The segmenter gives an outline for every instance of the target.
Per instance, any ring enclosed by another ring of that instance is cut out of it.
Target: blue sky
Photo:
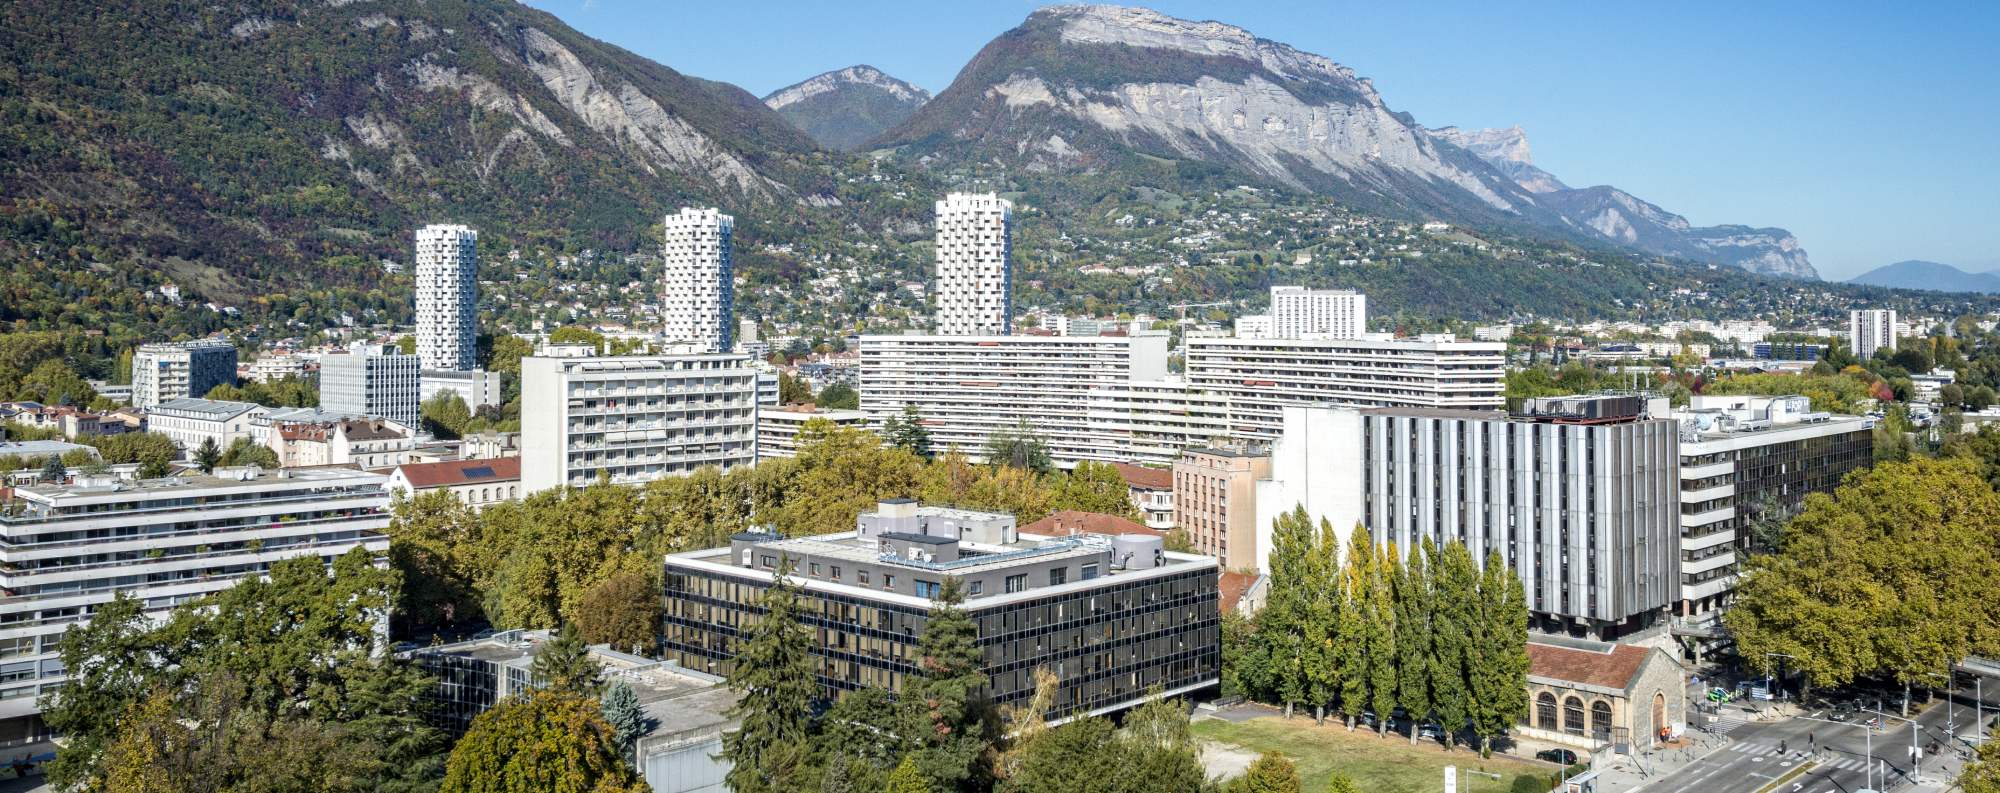
[[[1510,3],[1184,2],[1169,0],[1147,5],[1175,16],[1226,22],[1341,62],[1370,78],[1392,108],[1411,112],[1423,125],[1523,126],[1538,164],[1574,186],[1613,184],[1703,225],[1729,223],[1787,228],[1798,236],[1824,278],[1843,279],[1888,262],[1914,258],[1946,262],[1971,270],[2000,269],[2000,64],[2000,3]],[[580,30],[696,76],[732,82],[760,95],[824,71],[864,62],[938,92],[979,49],[1042,2],[665,2],[641,0],[529,0]]]

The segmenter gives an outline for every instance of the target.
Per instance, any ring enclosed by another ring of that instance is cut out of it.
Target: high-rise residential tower
[[[205,339],[179,343],[142,344],[134,353],[132,375],[133,405],[147,409],[176,399],[204,397],[215,386],[235,383],[237,349],[228,339]]]
[[[671,344],[692,345],[697,352],[727,352],[733,347],[733,282],[732,259],[733,217],[713,209],[682,208],[679,213],[665,216],[662,252],[664,263],[662,315],[665,340]]]
[[[1864,309],[1850,311],[1849,339],[1851,351],[1857,358],[1865,360],[1872,357],[1877,349],[1884,349],[1892,353],[1897,350],[1897,312],[1892,309]]]
[[[415,274],[416,326],[417,352],[423,369],[460,371],[473,369],[477,363],[475,351],[477,232],[467,226],[432,224],[416,231]]]
[[[952,193],[936,204],[936,297],[935,332],[940,335],[1008,335],[1011,331],[1011,284],[1010,249],[1011,203],[993,194]]]

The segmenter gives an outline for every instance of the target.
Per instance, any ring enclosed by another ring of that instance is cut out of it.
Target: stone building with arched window
[[[1608,744],[1622,744],[1638,750],[1653,746],[1664,737],[1685,730],[1686,672],[1671,654],[1658,648],[1551,637],[1532,637],[1527,647],[1530,662],[1527,677],[1529,711],[1518,732],[1524,736],[1594,751]]]

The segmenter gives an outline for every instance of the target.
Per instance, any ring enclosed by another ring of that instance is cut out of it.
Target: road
[[[1668,775],[1647,787],[1647,793],[1753,793],[1808,762],[1811,769],[1784,788],[1802,793],[1852,793],[1861,789],[1894,790],[1909,783],[1911,734],[1909,723],[1887,718],[1887,726],[1870,734],[1861,724],[1838,724],[1798,717],[1774,722],[1749,721],[1746,713],[1726,706],[1713,726],[1731,740],[1727,746]],[[1927,748],[1932,740],[1946,744],[1946,726],[1954,711],[1942,701],[1917,717],[1919,743]],[[1965,695],[1955,713],[1959,730],[1969,730],[1971,696]],[[1921,769],[1931,782],[1941,778],[1940,759],[1927,755]],[[1871,752],[1876,764],[1871,786],[1867,759]],[[1808,712],[1804,716],[1824,718],[1824,713]],[[1894,715],[1896,702],[1882,711]],[[1989,692],[1989,709],[1995,692]]]

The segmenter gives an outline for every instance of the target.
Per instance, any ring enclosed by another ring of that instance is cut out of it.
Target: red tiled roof
[[[1652,652],[1649,648],[1624,644],[1612,645],[1608,652],[1531,642],[1526,645],[1530,663],[1529,675],[1561,681],[1621,690],[1627,688]]]
[[[1068,535],[1071,531],[1113,536],[1132,534],[1164,537],[1166,532],[1155,530],[1120,516],[1074,510],[1061,510],[1053,513],[1031,524],[1020,528],[1021,532],[1052,536]]]
[[[1125,463],[1112,463],[1130,487],[1157,490],[1171,490],[1173,486],[1173,476],[1170,470],[1151,468]]]
[[[1257,574],[1225,571],[1219,574],[1220,606],[1226,612],[1236,611],[1244,597],[1261,577]]]
[[[413,488],[421,489],[445,486],[516,480],[520,478],[520,457],[503,457],[499,458],[406,464],[398,467]]]

